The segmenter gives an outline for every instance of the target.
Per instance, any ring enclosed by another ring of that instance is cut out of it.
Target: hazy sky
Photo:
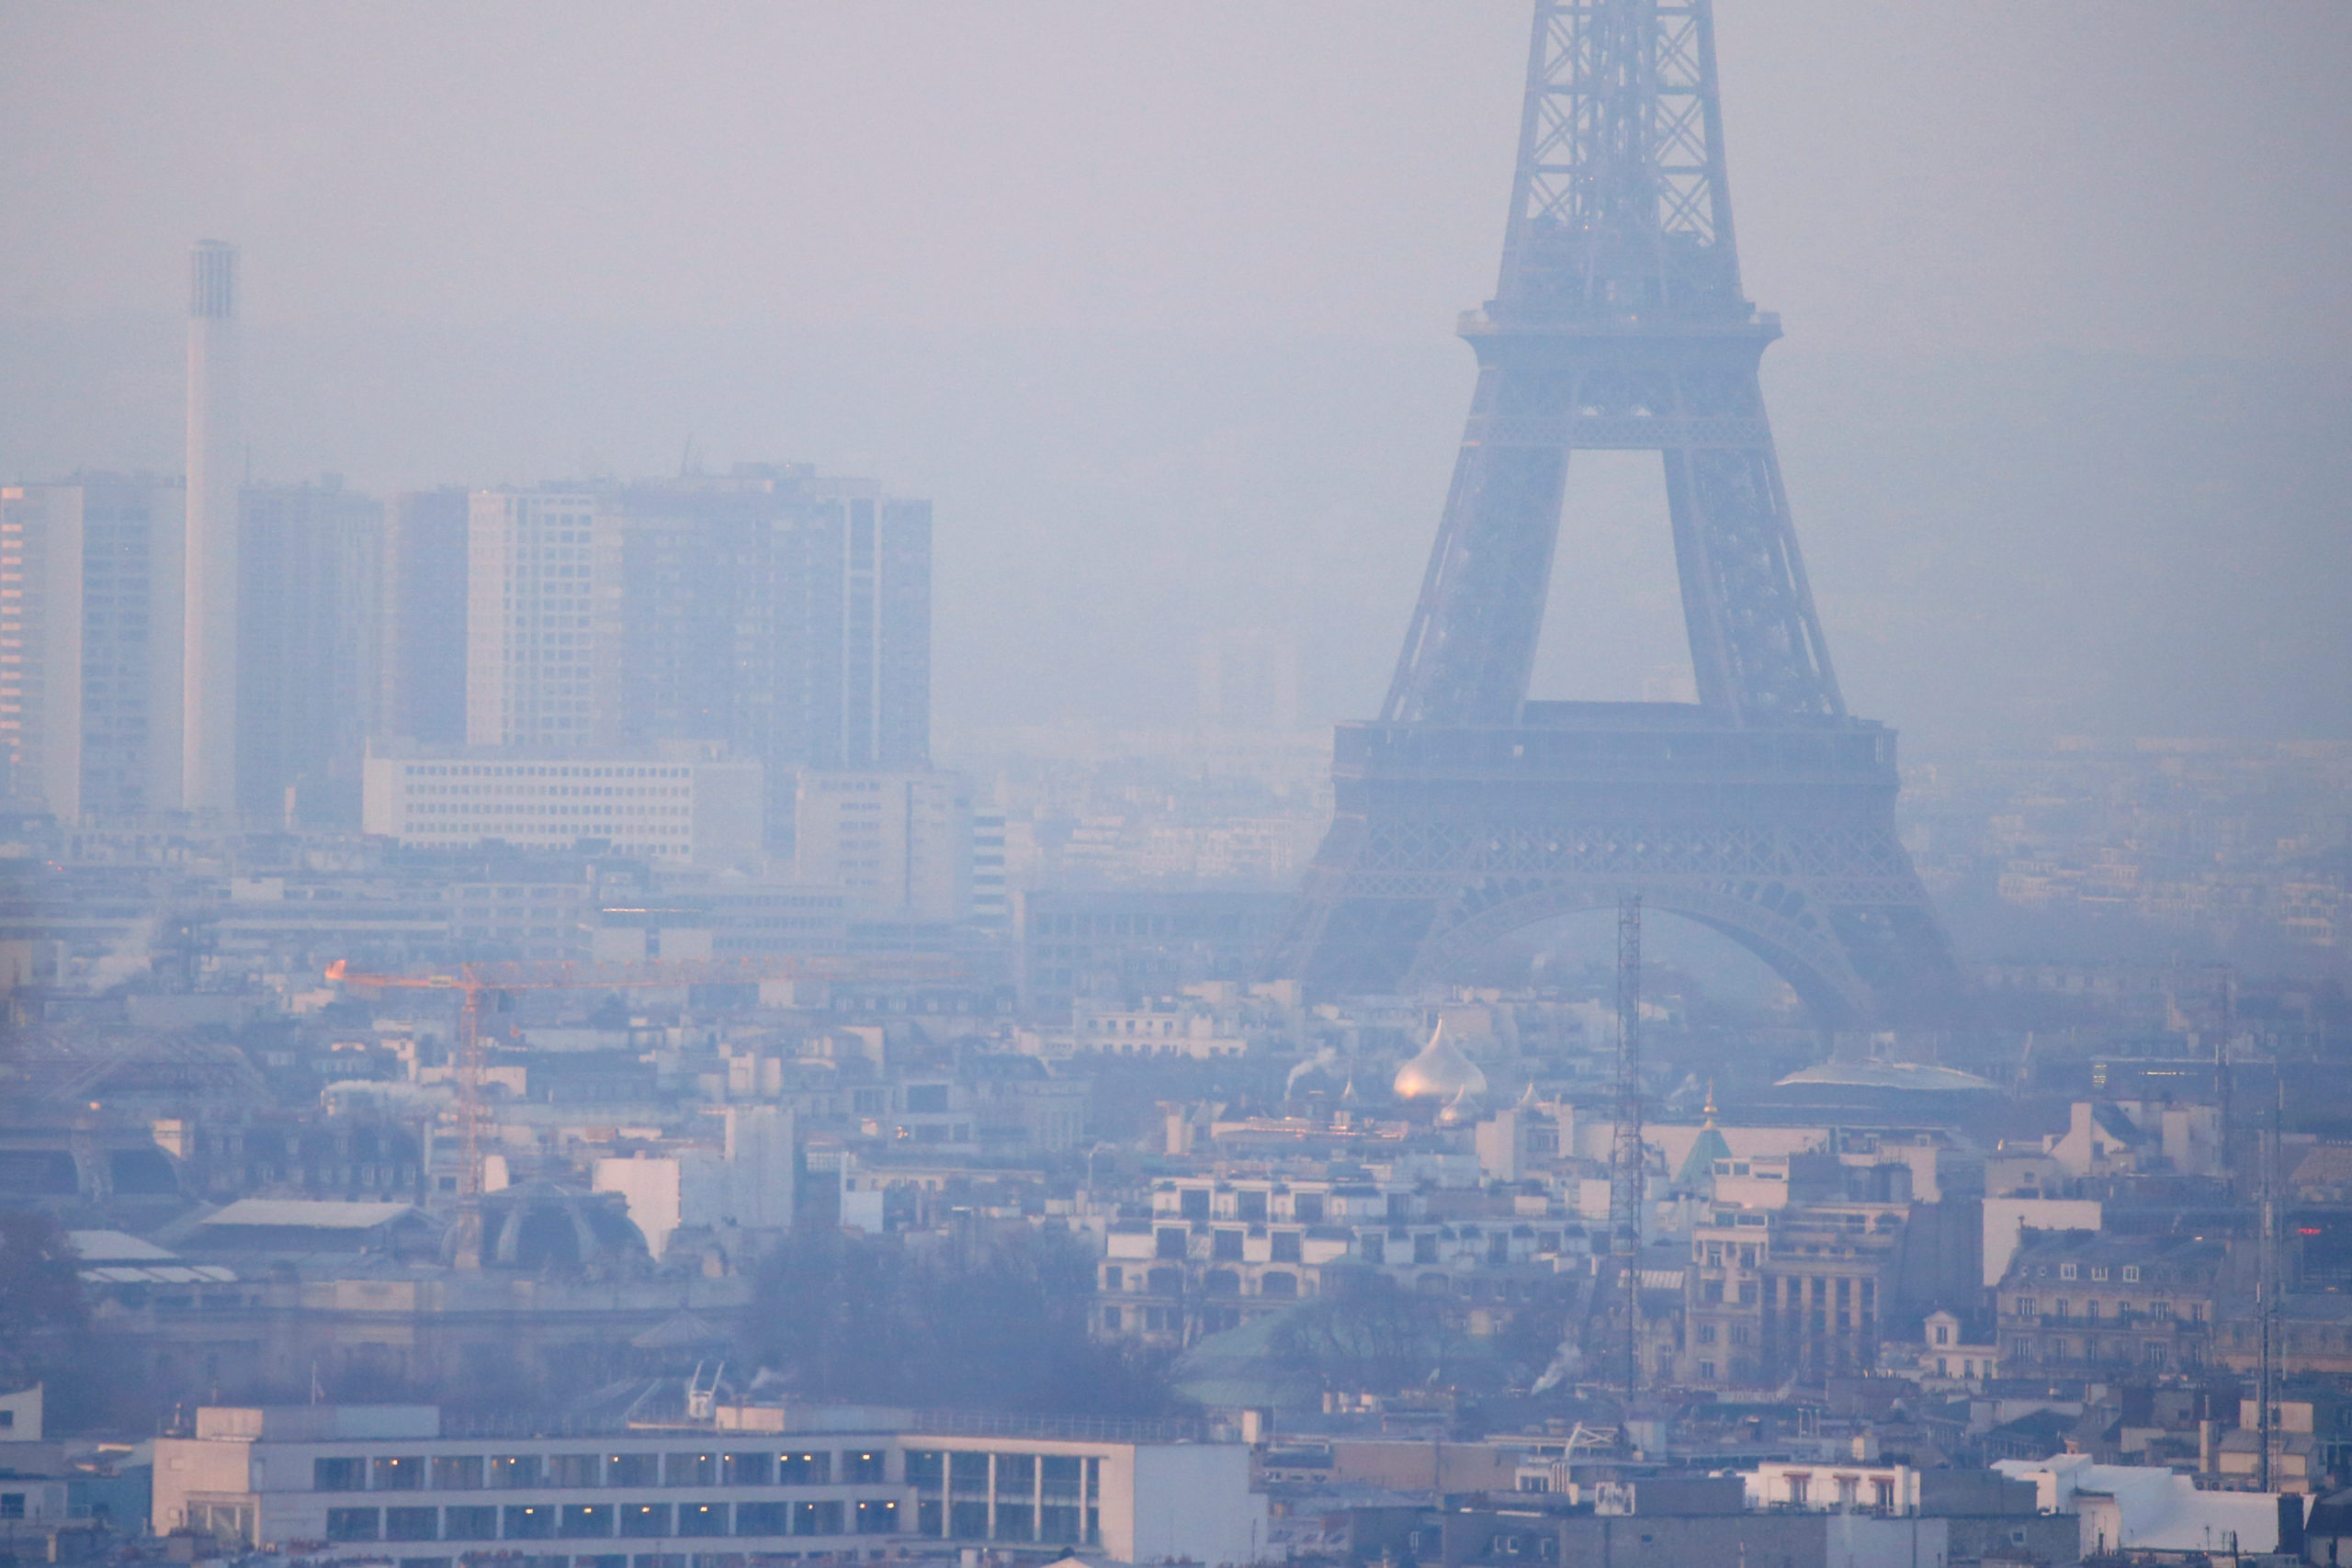
[[[11,3],[0,10],[0,478],[96,465],[175,468],[187,246],[212,235],[243,248],[254,471],[281,479],[333,468],[372,488],[673,468],[688,436],[708,461],[796,457],[870,469],[939,502],[939,700],[944,725],[1078,715],[1125,723],[1182,713],[1196,636],[1216,625],[1287,625],[1303,634],[1314,721],[1376,704],[1434,528],[1470,377],[1452,321],[1491,289],[1525,53],[1524,0],[1135,5],[1090,0],[715,4]],[[2351,727],[2352,449],[2352,6],[2164,0],[1719,0],[1719,42],[1739,239],[1749,294],[1786,321],[1766,378],[1824,622],[1854,705],[1926,733]],[[1656,663],[1679,658],[1654,481],[1580,458],[1541,695],[1635,695]]]
[[[219,234],[244,246],[256,320],[368,312],[492,321],[519,314],[647,321],[1137,326],[1417,334],[1484,297],[1493,270],[1528,9],[1520,0],[1136,5],[1098,0],[713,4],[237,3],[173,6],[17,0],[0,12],[10,86],[0,105],[0,310],[42,317],[119,310],[175,291],[189,239]],[[1719,27],[1735,192],[1751,293],[1818,344],[2334,353],[2345,347],[2352,238],[2352,6],[2325,3],[1723,0]]]

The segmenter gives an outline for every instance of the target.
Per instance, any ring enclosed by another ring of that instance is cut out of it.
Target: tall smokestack
[[[237,319],[237,252],[225,243],[205,240],[192,253],[187,392],[186,606],[184,680],[184,805],[191,812],[232,815],[237,807],[240,429]]]

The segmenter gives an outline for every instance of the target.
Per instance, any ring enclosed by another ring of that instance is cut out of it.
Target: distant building
[[[469,496],[455,488],[394,494],[386,504],[381,576],[379,693],[377,703],[376,734],[432,746],[458,746],[466,741]]]
[[[618,756],[563,752],[509,753],[460,751],[370,756],[365,765],[364,831],[419,848],[463,848],[495,840],[519,848],[571,850],[588,843],[664,864],[722,867],[757,861],[762,839],[762,768],[755,762],[674,754]]]
[[[974,924],[991,931],[1009,931],[1012,923],[1011,901],[1006,865],[1006,819],[1001,809],[977,811],[972,818],[971,919]]]
[[[586,750],[597,738],[596,714],[611,712],[613,693],[596,689],[593,631],[600,590],[617,582],[616,513],[608,495],[547,489],[533,492],[481,492],[471,497],[468,522],[466,742],[473,747],[526,749],[548,753]]]
[[[2000,1375],[1997,1346],[1990,1321],[1966,1318],[1948,1309],[1939,1308],[1926,1315],[1916,1373],[1923,1388],[1943,1393],[1973,1391]]]
[[[2303,1545],[2305,1499],[2272,1493],[2200,1490],[2190,1477],[2163,1467],[2098,1464],[2087,1454],[2061,1453],[2041,1461],[2000,1461],[1992,1467],[2007,1478],[2033,1483],[2042,1513],[2075,1516],[2079,1531],[2079,1551],[2086,1557],[2130,1554],[2204,1555],[2220,1549],[2236,1554],[2300,1553]]]
[[[177,809],[182,798],[184,489],[149,479],[90,478],[65,483],[0,488],[0,755],[9,799],[22,806],[38,802],[66,823]]]
[[[2212,1338],[2227,1251],[2222,1243],[2169,1235],[2138,1236],[2075,1231],[2026,1232],[1997,1289],[1999,1362],[2010,1377],[2137,1375],[2150,1378],[2198,1371],[2214,1359]]]
[[[1281,892],[1180,892],[1131,889],[1020,890],[1014,897],[1023,1010],[1031,1018],[1065,1021],[1080,997],[1115,1000],[1171,994],[1199,981],[1248,978],[1290,914],[1294,897]]]
[[[333,479],[296,486],[246,487],[241,496],[236,799],[245,821],[257,825],[301,824],[348,829],[359,820],[359,767],[377,712],[382,512],[379,502],[345,491]]]
[[[969,793],[962,776],[945,772],[869,773],[804,770],[797,777],[793,811],[795,879],[805,886],[842,888],[865,918],[938,923],[961,921],[970,910],[973,860]]]
[[[1209,729],[1286,733],[1299,728],[1299,656],[1295,637],[1287,632],[1261,628],[1229,630],[1204,635],[1200,643],[1198,674],[1198,720]]]
[[[675,740],[718,740],[767,765],[775,847],[786,847],[794,769],[912,770],[929,765],[930,503],[886,495],[872,480],[821,478],[804,466],[745,466],[729,474],[618,486],[478,492],[469,505],[466,739],[469,744],[556,750],[636,749]]]
[[[792,1112],[775,1106],[735,1105],[725,1111],[725,1145],[719,1149],[684,1149],[669,1154],[597,1159],[594,1173],[594,1190],[620,1192],[653,1258],[660,1259],[679,1230],[693,1228],[746,1236],[751,1247],[765,1245],[791,1225],[796,1192],[796,1155]]]
[[[644,1555],[866,1553],[930,1541],[978,1549],[1094,1550],[1115,1561],[1243,1564],[1268,1557],[1265,1498],[1250,1491],[1250,1450],[1238,1444],[1108,1438],[1046,1419],[997,1423],[990,1437],[904,1427],[888,1413],[718,1404],[703,1418],[666,1427],[618,1424],[594,1438],[505,1421],[495,1436],[470,1436],[430,1405],[202,1407],[192,1437],[157,1439],[154,1518],[158,1530],[193,1529],[247,1545],[322,1542],[306,1553],[321,1563],[433,1552],[601,1551]]]

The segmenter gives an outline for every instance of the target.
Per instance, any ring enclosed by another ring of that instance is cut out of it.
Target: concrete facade
[[[20,805],[39,803],[66,823],[175,810],[181,804],[186,492],[181,486],[141,479],[89,479],[71,483],[0,488],[0,759],[7,796]]]
[[[762,767],[757,763],[690,756],[454,751],[433,754],[369,756],[365,765],[363,830],[413,846],[455,849],[496,840],[525,848],[569,850],[583,840],[604,840],[616,852],[668,864],[723,867],[757,860],[762,836]]]
[[[1249,1491],[1248,1450],[1238,1445],[1021,1436],[971,1437],[893,1429],[892,1413],[718,1406],[709,1424],[667,1429],[624,1427],[597,1436],[460,1436],[429,1405],[202,1408],[192,1436],[157,1439],[154,1515],[159,1530],[193,1527],[251,1543],[294,1546],[316,1562],[395,1557],[445,1562],[463,1551],[563,1553],[572,1568],[600,1568],[616,1555],[857,1551],[917,1536],[1044,1559],[1089,1549],[1118,1562],[1249,1562],[1265,1554],[1265,1501]]]

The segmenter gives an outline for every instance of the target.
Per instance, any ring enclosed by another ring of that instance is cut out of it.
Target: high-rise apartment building
[[[619,486],[477,493],[469,505],[466,740],[474,746],[637,750],[671,740],[718,740],[768,767],[770,827],[781,848],[790,829],[794,769],[919,769],[928,765],[930,503],[886,495],[872,480],[821,478],[804,466],[743,466],[729,474]]]
[[[207,240],[192,254],[187,398],[186,604],[183,625],[183,798],[190,811],[226,815],[239,809],[240,520],[239,491],[243,457],[241,431],[237,320],[237,253],[230,245]]]
[[[462,489],[395,493],[385,505],[379,641],[380,656],[377,733],[429,746],[454,746],[466,741],[469,496]]]
[[[593,691],[600,588],[618,591],[617,508],[610,492],[550,489],[535,491],[484,491],[470,497],[468,525],[466,740],[471,746],[555,751],[586,750],[598,742],[600,715],[609,727],[615,693]],[[602,617],[607,628],[613,621],[609,604]]]
[[[241,496],[237,777],[239,809],[248,822],[355,826],[359,813],[359,765],[374,726],[379,685],[378,673],[382,512],[379,502],[345,490],[333,479],[297,486],[246,487]]]
[[[65,483],[0,488],[0,756],[10,800],[41,804],[63,821],[116,818],[177,808],[181,800],[185,491],[178,485],[141,479],[90,478]]]

